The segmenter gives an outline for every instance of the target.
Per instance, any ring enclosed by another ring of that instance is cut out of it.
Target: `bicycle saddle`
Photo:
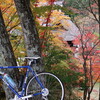
[[[33,60],[31,59],[36,60],[40,58],[42,58],[38,56],[36,57],[25,57],[25,59]]]

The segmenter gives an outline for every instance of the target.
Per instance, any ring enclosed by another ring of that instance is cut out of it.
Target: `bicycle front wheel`
[[[26,95],[35,94],[41,93],[42,90],[43,93],[42,94],[33,96],[32,98],[28,98],[27,100],[63,100],[64,94],[64,90],[63,85],[59,78],[54,75],[50,73],[39,73],[41,74],[37,74],[37,76],[40,81],[44,87],[44,89],[41,88],[39,84],[36,80],[36,76],[31,79],[28,84],[26,90]],[[46,92],[43,91],[46,90]]]

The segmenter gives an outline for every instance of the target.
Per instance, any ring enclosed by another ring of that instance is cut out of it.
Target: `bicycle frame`
[[[26,90],[28,76],[30,72],[34,75],[32,76],[37,76],[35,78],[39,85],[40,85],[41,89],[45,88],[44,87],[43,85],[38,78],[37,75],[31,67],[32,66],[4,66],[2,67],[1,65],[0,69],[4,69],[7,68],[5,69],[14,68],[27,68],[27,69],[24,81],[23,83],[21,92],[19,93],[8,83],[3,79],[2,75],[1,74],[0,79],[2,79],[7,86],[11,89],[14,94],[18,96],[18,98],[20,98],[24,99],[29,98],[33,96],[35,96],[41,94],[42,94],[42,92],[33,94],[31,95],[25,96],[25,88]]]

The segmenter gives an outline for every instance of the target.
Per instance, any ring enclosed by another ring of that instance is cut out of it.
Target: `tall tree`
[[[31,9],[29,5],[30,4],[29,1],[25,0],[14,0],[16,8],[18,13],[22,28],[25,41],[27,53],[27,56],[41,56],[41,51],[40,44],[39,35],[37,31],[37,29],[35,23],[34,17],[32,13]],[[37,66],[37,70],[41,70],[42,67],[41,66],[41,62],[39,63],[40,65],[38,68]]]
[[[0,11],[0,48],[1,54],[3,61],[2,66],[16,66],[17,65],[15,57],[13,51],[9,38],[9,34],[8,36],[6,29],[2,15],[1,9]],[[6,97],[7,100],[13,97],[13,95],[6,86],[3,86],[5,91]],[[12,69],[8,70],[7,71],[6,69],[7,73],[11,73],[12,71],[12,78],[13,76],[16,80],[17,79],[18,71],[17,69],[14,70]]]
[[[99,39],[100,37],[100,0],[98,0],[98,6],[99,18]]]
[[[81,86],[82,86],[82,87],[84,91],[83,94],[84,92],[83,96],[83,100],[90,100],[91,96],[91,94],[93,91],[93,89],[95,85],[97,82],[98,80],[99,82],[100,74],[100,70],[99,72],[100,68],[99,65],[100,61],[99,63],[100,59],[100,53],[99,55],[100,50],[97,49],[99,49],[100,41],[98,37],[99,36],[97,36],[90,32],[88,33],[83,33],[83,31],[79,31],[81,32],[80,36],[77,37],[79,38],[75,38],[77,39],[73,41],[74,45],[78,45],[78,48],[76,49],[78,54],[77,57],[78,58],[80,63],[82,64],[81,70],[81,72],[83,68],[84,80],[84,81]],[[76,44],[75,42],[76,40]],[[98,95],[97,96],[98,98]]]

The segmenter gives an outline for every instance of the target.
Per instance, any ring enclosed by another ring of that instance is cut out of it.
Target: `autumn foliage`
[[[67,42],[61,37],[62,33],[66,30],[67,31],[70,26],[70,24],[66,21],[72,19],[63,12],[54,8],[54,2],[57,0],[35,0],[33,3],[32,0],[30,4],[31,4],[31,8],[35,17],[36,24],[39,35],[40,40],[41,44],[41,48],[42,52],[41,52],[44,62],[44,64],[45,70],[50,72],[54,73],[60,77],[66,89],[65,91],[67,91],[66,94],[74,94],[73,89],[77,88],[81,88],[84,90],[85,85],[89,87],[91,87],[91,81],[94,82],[100,81],[100,41],[95,33],[89,31],[91,28],[91,27],[85,27],[84,30],[89,30],[86,33],[78,35],[75,39],[75,40],[72,41],[75,47],[70,47]],[[14,0],[6,0],[2,1],[2,0],[0,2],[0,7],[3,13],[3,15],[5,22],[7,30],[9,33],[10,38],[13,48],[18,64],[23,64],[23,63],[21,59],[22,57],[26,56],[26,51],[24,47],[24,39],[22,34],[22,30],[19,24],[19,21],[13,1]],[[84,72],[84,68],[83,64],[85,60],[86,64],[85,68],[86,66],[87,71],[86,73]],[[84,73],[85,73],[88,80],[88,82],[84,85],[85,80]],[[79,92],[79,96],[82,96],[82,94],[83,93]],[[57,30],[57,32],[54,32],[54,30]],[[75,54],[77,54],[77,57],[75,57]],[[92,27],[93,29],[95,28],[94,26]],[[63,20],[63,23],[60,22]],[[94,7],[94,3],[92,6]],[[67,26],[67,30],[66,28]]]

